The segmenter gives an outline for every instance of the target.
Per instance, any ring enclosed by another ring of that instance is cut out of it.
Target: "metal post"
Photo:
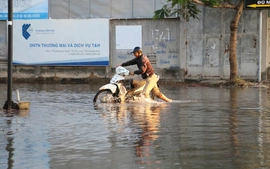
[[[13,31],[12,27],[13,23],[13,0],[8,0],[8,83],[7,90],[8,88],[7,95],[7,99],[6,103],[4,107],[4,109],[8,109],[8,110],[12,109],[12,71],[13,53],[13,42],[12,44],[13,36]]]
[[[258,68],[258,81],[260,84],[261,80],[261,68],[262,64],[261,66],[262,52],[262,10],[260,10],[259,27],[259,53]]]

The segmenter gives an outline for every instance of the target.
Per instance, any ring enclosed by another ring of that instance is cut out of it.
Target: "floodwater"
[[[150,104],[151,103],[107,104],[93,105],[92,100],[99,86],[72,84],[13,84],[13,101],[16,101],[16,88],[20,91],[20,101],[31,101],[30,110],[21,110],[17,112],[10,113],[0,110],[0,169],[7,169],[145,169],[227,169],[263,169],[270,168],[270,90],[266,88],[227,89],[223,88],[195,87],[163,86],[161,90],[169,97],[179,101],[172,103]],[[0,104],[5,105],[7,90],[6,84],[0,84]]]

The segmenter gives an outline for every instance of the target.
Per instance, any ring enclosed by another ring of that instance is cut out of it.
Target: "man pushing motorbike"
[[[150,98],[150,93],[152,90],[153,95],[167,102],[172,102],[172,100],[168,98],[163,94],[160,91],[157,85],[158,77],[158,75],[156,75],[154,70],[147,56],[143,54],[142,49],[139,47],[135,47],[131,53],[133,53],[135,57],[134,59],[128,61],[121,64],[121,66],[125,67],[126,66],[134,65],[136,64],[138,68],[139,69],[133,72],[130,72],[130,75],[135,75],[133,74],[141,75],[143,79],[141,79],[146,81],[146,83],[142,93],[145,98]]]

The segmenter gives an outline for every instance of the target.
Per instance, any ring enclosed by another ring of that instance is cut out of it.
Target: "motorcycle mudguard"
[[[98,89],[100,90],[104,90],[109,89],[112,93],[116,93],[117,89],[117,85],[113,84],[107,84],[105,85],[104,85]]]

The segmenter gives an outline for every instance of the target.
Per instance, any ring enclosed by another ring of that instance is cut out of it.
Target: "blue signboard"
[[[13,0],[13,19],[31,20],[32,19],[48,19],[48,0]],[[0,20],[7,20],[8,18],[8,0],[0,0]]]
[[[109,66],[109,19],[48,19],[46,20],[15,20],[13,29],[13,47],[13,65],[28,65],[51,66]]]

